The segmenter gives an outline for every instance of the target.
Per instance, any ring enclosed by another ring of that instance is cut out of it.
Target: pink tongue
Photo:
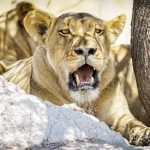
[[[84,65],[77,70],[74,74],[77,75],[78,75],[78,76],[80,80],[80,82],[88,82],[91,77],[92,77],[93,73],[93,67],[90,66],[86,64]]]

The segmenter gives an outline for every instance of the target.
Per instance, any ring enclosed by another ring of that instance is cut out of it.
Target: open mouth
[[[74,91],[83,90],[93,89],[97,88],[98,84],[98,73],[96,69],[95,69],[91,66],[87,64],[85,64],[79,68],[74,72],[69,75],[69,88]]]

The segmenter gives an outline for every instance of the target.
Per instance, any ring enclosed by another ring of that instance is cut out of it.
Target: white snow
[[[95,147],[95,149],[103,148],[101,149],[129,149],[133,150],[138,148],[129,145],[125,139],[121,137],[121,135],[109,129],[109,128],[105,123],[100,121],[94,117],[81,112],[75,111],[69,108],[57,106],[47,101],[43,101],[40,99],[38,97],[26,94],[23,90],[19,89],[16,85],[9,83],[0,76],[0,150],[11,149],[9,150],[17,149],[21,150],[22,149],[30,147],[30,149],[40,150],[53,149],[57,146],[56,150],[62,147],[66,149],[71,146],[78,149],[83,148],[83,145],[86,150],[90,147]]]

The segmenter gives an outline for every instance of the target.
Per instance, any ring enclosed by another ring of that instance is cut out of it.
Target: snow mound
[[[99,120],[92,116],[87,114],[75,111],[71,109],[55,105],[47,101],[43,101],[37,97],[32,95],[27,94],[17,86],[11,83],[9,83],[2,77],[0,77],[0,150],[8,150],[17,149],[21,150],[26,148],[30,148],[32,150],[42,150],[57,149],[55,150],[64,149],[96,149],[111,150],[115,149],[122,150],[134,150],[141,149],[133,146],[130,146],[124,138],[118,133],[109,129],[109,128],[104,122],[100,122]]]

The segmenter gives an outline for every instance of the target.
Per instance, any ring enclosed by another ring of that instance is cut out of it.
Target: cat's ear
[[[25,16],[24,20],[24,24],[25,28],[28,33],[33,39],[39,43],[41,43],[45,42],[46,35],[50,33],[52,31],[53,25],[55,21],[55,19],[54,15],[50,14],[48,14],[45,12],[44,12],[37,10],[33,10],[35,11],[31,11]]]
[[[122,15],[118,16],[115,18],[109,21],[106,21],[104,22],[105,30],[107,33],[109,40],[110,38],[110,43],[113,44],[115,43],[118,37],[123,30],[125,25],[126,17],[123,13]]]

